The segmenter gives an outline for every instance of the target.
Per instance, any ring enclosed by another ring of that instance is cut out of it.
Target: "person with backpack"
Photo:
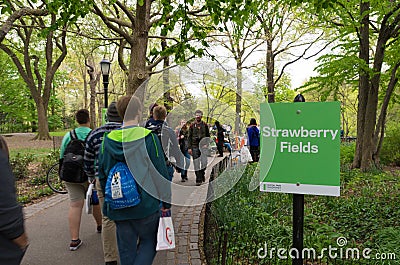
[[[248,144],[250,148],[250,152],[253,162],[257,162],[259,161],[260,151],[260,132],[257,126],[257,123],[255,118],[251,118],[248,126],[246,130],[247,132],[248,140]]]
[[[189,154],[193,156],[193,162],[195,171],[196,179],[196,185],[199,186],[203,182],[205,182],[205,170],[207,166],[207,149],[209,144],[209,140],[210,134],[208,125],[203,121],[202,122],[202,118],[203,112],[200,110],[195,110],[195,118],[194,122],[190,125],[189,129],[188,138],[188,150]]]
[[[178,167],[179,169],[182,168],[181,162],[183,158],[176,135],[173,129],[169,127],[165,120],[167,115],[167,109],[163,106],[157,106],[153,108],[153,118],[148,120],[145,127],[146,128],[154,132],[158,137],[162,145],[166,162],[170,180],[172,180],[174,173],[174,165]]]
[[[141,101],[135,96],[122,96],[117,103],[117,109],[120,116],[125,118],[121,128],[105,134],[99,155],[99,181],[105,197],[103,212],[106,216],[115,222],[117,233],[117,242],[121,265],[130,265],[134,264],[151,265],[156,254],[157,234],[160,215],[170,215],[171,199],[171,185],[161,145],[157,135],[150,130],[140,126],[142,107]]]
[[[76,120],[79,125],[77,128],[65,134],[60,147],[60,177],[65,183],[68,192],[70,204],[69,208],[68,217],[71,240],[69,247],[72,252],[76,250],[83,244],[79,236],[81,217],[87,190],[89,185],[88,179],[83,168],[84,159],[85,141],[91,130],[90,125],[90,119],[88,110],[84,109],[81,109],[76,112],[75,116]],[[101,211],[99,205],[93,205],[93,215],[97,225],[97,231],[101,233]]]
[[[19,265],[27,249],[29,244],[27,236],[25,232],[24,223],[24,219],[22,207],[17,201],[15,180],[9,161],[9,154],[8,147],[3,137],[0,135],[0,194],[0,264],[15,265]]]
[[[116,102],[112,102],[108,107],[106,117],[107,123],[91,131],[87,137],[84,156],[84,170],[89,179],[93,179],[96,178],[95,184],[101,209],[104,203],[104,195],[101,189],[99,180],[98,179],[98,157],[104,134],[121,127],[122,125],[123,118],[119,116],[116,106]],[[105,265],[117,265],[118,254],[115,223],[106,216],[102,214],[102,240]]]

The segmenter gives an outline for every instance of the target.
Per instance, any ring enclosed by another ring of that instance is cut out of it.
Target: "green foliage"
[[[340,163],[342,167],[352,163],[354,158],[356,143],[354,142],[349,143],[345,142],[340,144]]]
[[[381,163],[385,165],[389,165],[400,166],[400,127],[398,124],[391,124],[387,126],[387,127],[384,139],[380,156]]]
[[[20,179],[27,177],[30,172],[29,168],[29,164],[34,161],[34,156],[31,154],[25,154],[17,153],[15,157],[11,158],[10,159],[11,168],[12,168],[14,175],[17,180]]]
[[[180,63],[185,62],[192,57],[201,57],[206,53],[204,48],[209,47],[207,40],[205,41],[207,35],[213,28],[210,21],[207,16],[193,16],[192,12],[198,15],[204,12],[204,7],[199,7],[198,4],[191,1],[185,1],[182,3],[177,4],[167,0],[161,0],[162,10],[160,19],[154,25],[155,28],[159,28],[162,37],[177,31],[177,27],[179,27],[179,42],[169,42],[167,46],[162,49],[160,46],[154,46],[150,48],[150,56],[166,56],[173,55],[176,62]],[[193,45],[193,40],[197,40],[197,44]]]
[[[10,161],[15,176],[17,180],[17,192],[18,196],[17,200],[21,203],[25,204],[30,203],[41,197],[53,194],[53,192],[47,185],[46,178],[47,170],[58,161],[59,155],[59,151],[54,152],[49,149],[43,150],[33,153],[31,149],[26,150],[20,149],[18,153],[12,154],[16,152],[11,152],[11,157]]]
[[[2,81],[0,84],[0,95],[1,99],[0,104],[0,127],[1,131],[6,132],[23,132],[30,131],[32,125],[36,119],[36,111],[33,99],[30,95],[30,92],[23,80],[19,75],[19,74],[11,60],[1,49],[0,52],[0,78]]]
[[[56,14],[60,15],[56,21],[56,23],[51,26],[50,31],[65,25],[69,25],[75,22],[80,18],[85,17],[89,12],[93,4],[93,0],[43,0],[46,4],[46,8],[48,9],[50,13]],[[46,31],[43,32],[46,34]]]
[[[400,210],[398,206],[400,202],[400,186],[396,175],[382,172],[363,173],[358,170],[350,170],[342,173],[342,189],[340,197],[317,196],[305,196],[304,247],[313,248],[319,251],[330,246],[337,247],[336,241],[338,237],[346,237],[348,242],[346,247],[356,247],[360,249],[371,248],[374,252],[399,253],[398,239],[400,231],[399,226]],[[256,250],[265,242],[271,247],[285,248],[291,246],[292,206],[292,196],[279,193],[262,193],[258,191],[248,191],[248,184],[254,170],[254,165],[248,167],[240,180],[232,190],[212,203],[211,210],[217,221],[220,231],[227,231],[229,242],[227,246],[228,257],[240,252],[240,258],[247,260],[256,255]],[[241,170],[234,170],[230,173],[233,179],[237,178],[236,174],[240,174]],[[370,264],[369,260],[363,259],[355,264]],[[333,264],[331,259],[323,259],[324,264]],[[265,264],[257,260],[250,264]],[[213,248],[218,247],[218,242],[214,242]],[[398,264],[395,260],[389,264]],[[386,264],[379,261],[375,264]],[[219,231],[211,231],[215,234]],[[240,264],[234,262],[229,264]]]

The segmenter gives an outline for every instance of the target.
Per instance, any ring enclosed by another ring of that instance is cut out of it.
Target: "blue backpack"
[[[131,172],[126,164],[127,163],[119,162],[113,166],[109,172],[105,188],[105,202],[109,205],[111,209],[122,209],[135,206],[140,203],[141,199],[138,190],[136,182]]]

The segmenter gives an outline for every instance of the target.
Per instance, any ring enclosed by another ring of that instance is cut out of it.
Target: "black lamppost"
[[[104,94],[104,108],[107,108],[108,106],[108,93],[109,75],[111,66],[111,62],[107,59],[103,58],[101,62],[100,63],[101,70],[103,78]]]

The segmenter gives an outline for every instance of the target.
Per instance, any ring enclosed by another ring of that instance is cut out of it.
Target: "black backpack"
[[[60,178],[65,181],[75,183],[83,183],[88,179],[83,169],[84,162],[85,140],[79,140],[74,129],[70,133],[71,140],[66,147],[64,153],[60,169]]]

